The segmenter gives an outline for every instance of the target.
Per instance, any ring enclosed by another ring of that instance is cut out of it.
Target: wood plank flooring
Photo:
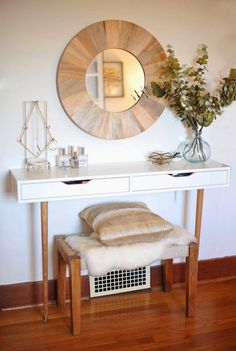
[[[61,308],[50,304],[48,325],[42,322],[42,307],[36,307],[0,312],[0,351],[41,351],[46,350],[55,351],[75,350],[82,351],[200,351],[236,351],[236,279],[231,280],[202,283],[198,285],[198,293],[196,313],[195,317],[186,318],[184,312],[184,287],[174,287],[171,292],[153,291],[146,291],[99,298],[82,301],[82,320],[81,335],[72,337],[69,328],[69,306]]]

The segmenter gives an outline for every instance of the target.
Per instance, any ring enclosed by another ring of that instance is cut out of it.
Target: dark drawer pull
[[[91,181],[89,180],[75,180],[73,181],[63,181],[62,183],[66,184],[67,185],[86,184]]]
[[[169,175],[173,177],[185,177],[189,176],[193,174],[193,172],[187,172],[189,173],[184,173],[170,174]]]

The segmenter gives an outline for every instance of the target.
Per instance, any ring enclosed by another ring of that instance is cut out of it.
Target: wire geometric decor
[[[18,142],[24,147],[25,151],[25,160],[27,168],[32,167],[50,167],[50,164],[47,159],[47,152],[51,143],[55,141],[50,132],[50,127],[47,123],[47,105],[46,101],[28,101],[23,103],[23,110],[24,120],[22,129]]]

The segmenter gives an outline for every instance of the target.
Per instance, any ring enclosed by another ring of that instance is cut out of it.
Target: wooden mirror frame
[[[74,123],[83,130],[91,135],[105,139],[121,139],[134,136],[142,132],[151,126],[158,118],[164,109],[163,105],[156,101],[154,96],[142,94],[137,101],[130,109],[120,112],[110,112],[100,108],[92,101],[87,91],[85,81],[87,69],[90,63],[96,55],[104,50],[113,48],[125,50],[134,55],[138,60],[143,68],[145,77],[145,86],[149,86],[150,82],[157,80],[160,74],[160,69],[166,58],[165,51],[155,37],[141,27],[130,22],[118,20],[105,20],[91,25],[79,32],[68,44],[63,52],[58,65],[57,76],[57,85],[58,95],[65,112]]]

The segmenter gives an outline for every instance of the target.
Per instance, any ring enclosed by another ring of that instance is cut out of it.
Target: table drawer
[[[90,180],[72,181],[63,181],[31,183],[25,184],[21,184],[21,191],[20,193],[21,201],[31,201],[39,199],[44,199],[45,201],[69,197],[67,198],[71,198],[80,196],[104,194],[109,194],[129,192],[129,177],[121,177],[117,178],[95,179]]]
[[[222,171],[216,171],[194,172],[189,172],[185,173],[183,172],[176,174],[166,174],[154,175],[134,176],[132,180],[132,191],[143,191],[163,189],[169,190],[178,189],[189,189],[202,188],[227,185],[229,180],[229,175],[227,169]]]

